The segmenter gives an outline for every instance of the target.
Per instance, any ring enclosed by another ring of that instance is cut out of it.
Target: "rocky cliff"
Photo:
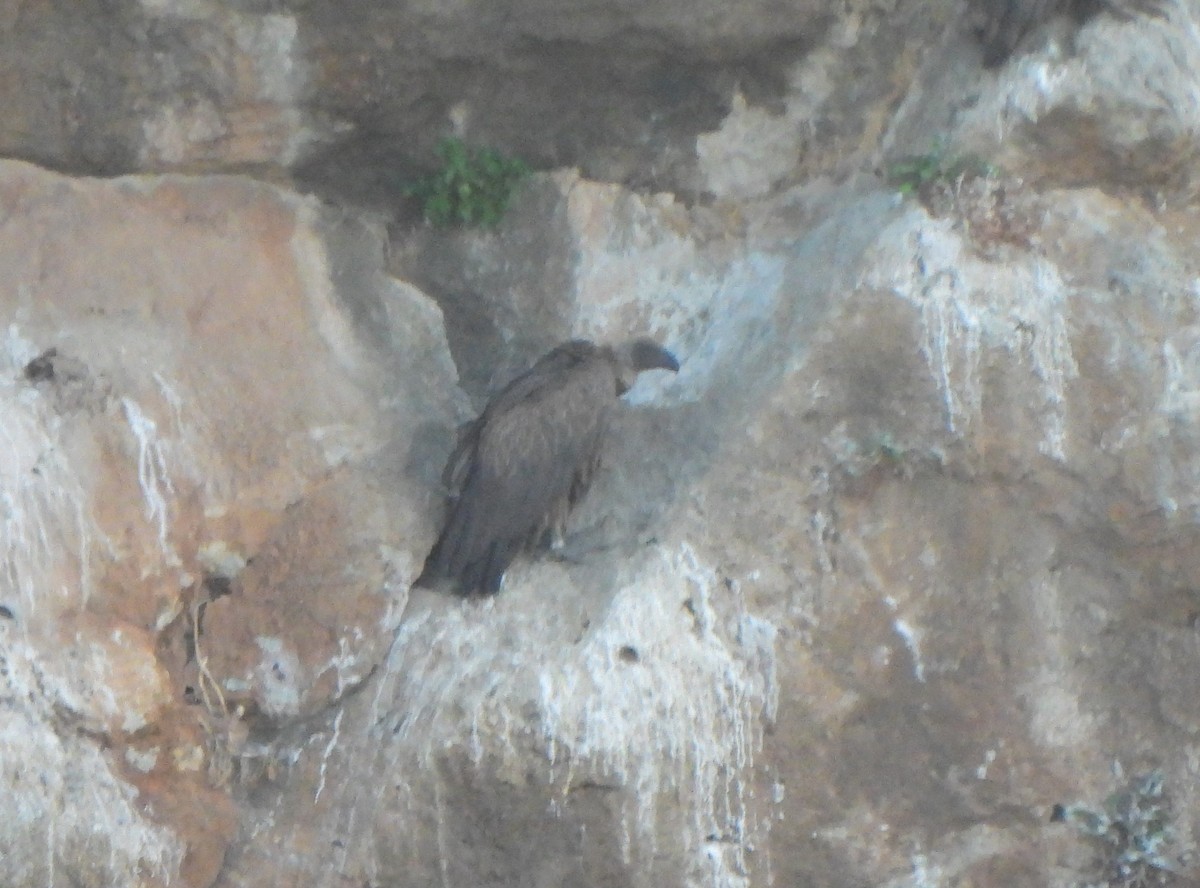
[[[12,886],[343,886],[813,888],[1189,884],[1200,762],[1200,545],[1200,215],[1200,5],[1182,0],[1156,15],[1047,20],[1000,67],[985,69],[968,10],[947,2],[424,2],[351,5],[320,0],[14,0],[0,9],[0,261],[4,326],[0,339],[0,784],[0,883]],[[650,332],[682,359],[678,376],[643,379],[628,397],[594,490],[572,519],[569,557],[520,560],[497,598],[480,602],[409,588],[437,531],[453,432],[506,380],[564,337],[618,338]],[[446,135],[501,148],[536,167],[495,230],[427,226],[406,187],[434,164],[433,147]]]

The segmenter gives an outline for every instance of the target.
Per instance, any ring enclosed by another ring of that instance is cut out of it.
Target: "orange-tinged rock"
[[[61,682],[62,702],[81,717],[90,730],[115,738],[139,732],[153,725],[171,702],[169,676],[157,659],[154,637],[145,630],[121,621],[86,612],[78,612],[65,617],[59,624],[60,647],[47,664]]]

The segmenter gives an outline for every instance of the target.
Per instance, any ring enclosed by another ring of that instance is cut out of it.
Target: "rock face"
[[[8,790],[0,884],[16,886],[689,886],[1070,886],[1111,877],[1101,846],[1050,815],[1058,804],[1101,801],[1139,772],[1162,770],[1174,840],[1151,862],[1176,867],[1196,834],[1200,441],[1195,188],[1195,50],[1187,6],[1135,21],[1098,16],[1066,41],[1050,26],[1002,69],[985,71],[967,21],[948,5],[795,5],[592,4],[555,15],[537,4],[334,7],[329,3],[16,3],[0,20],[7,91],[22,98],[0,125],[3,151],[42,162],[0,161],[3,449],[0,458],[0,779]],[[680,374],[638,382],[560,556],[516,562],[499,596],[482,604],[409,588],[435,535],[443,496],[438,477],[460,421],[548,346],[572,335],[613,341],[637,332],[657,336],[683,360]],[[414,166],[451,110],[461,130],[585,168],[534,175],[495,231],[443,231],[411,223],[378,188],[398,156]],[[678,194],[633,192],[661,164]],[[529,120],[569,101],[575,110],[535,133]]]
[[[951,0],[923,4],[919,16],[873,0],[856,0],[835,12],[822,2],[634,0],[560,4],[536,0],[504,0],[486,5],[439,2],[369,4],[350,15],[337,0],[216,3],[211,0],[13,0],[0,18],[0,77],[14,106],[0,125],[0,152],[60,168],[110,174],[140,170],[254,170],[276,175],[286,171],[325,197],[393,211],[403,203],[403,186],[432,165],[434,145],[447,134],[502,147],[544,168],[576,165],[592,177],[659,189],[706,190],[710,174],[698,175],[696,136],[718,127],[731,108],[753,103],[752,124],[791,144],[751,178],[789,176],[797,153],[808,167],[823,166],[878,123],[838,108],[897,97],[889,81],[907,78],[922,41],[952,18]],[[842,79],[837,54],[854,56],[850,66],[873,76]],[[710,168],[722,154],[720,147],[707,150]]]
[[[420,534],[396,507],[422,468],[415,450],[394,433],[393,424],[444,426],[453,419],[453,369],[446,356],[439,312],[428,299],[381,276],[379,236],[304,199],[243,179],[71,180],[9,161],[0,175],[7,214],[0,243],[7,278],[4,485],[9,504],[4,548],[7,716],[32,722],[43,733],[19,731],[45,761],[40,782],[19,748],[5,747],[5,764],[17,774],[18,806],[44,834],[12,842],[30,857],[6,856],[6,883],[50,884],[55,876],[88,884],[122,884],[144,870],[148,884],[212,884],[238,820],[221,775],[244,757],[249,727],[285,720],[322,708],[361,682],[385,652],[414,563],[397,542]],[[420,371],[395,382],[395,355],[429,356]],[[92,823],[92,792],[114,794],[121,806],[95,803],[109,820]],[[369,480],[363,476],[368,456],[380,462]],[[31,816],[39,810],[67,812],[65,818]],[[413,504],[429,498],[418,483]],[[46,779],[62,785],[47,798]]]

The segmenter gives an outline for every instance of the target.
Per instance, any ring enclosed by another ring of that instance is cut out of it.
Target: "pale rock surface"
[[[26,849],[3,859],[5,884],[52,884],[54,870],[85,884],[210,884],[235,828],[234,808],[224,790],[254,723],[302,715],[361,682],[384,655],[404,597],[392,583],[411,579],[418,567],[408,539],[430,535],[426,522],[410,527],[396,506],[406,489],[426,503],[424,455],[410,444],[423,425],[442,430],[458,416],[438,310],[425,297],[383,278],[380,235],[311,201],[244,179],[73,180],[7,161],[0,174],[7,215],[0,231],[0,255],[8,280],[4,360],[6,532],[4,538],[6,636],[23,671],[9,676],[5,733],[19,732],[37,755],[6,746],[4,764],[23,773],[14,807],[45,831],[45,810],[58,810],[46,832],[6,846]],[[61,758],[82,745],[54,796],[19,762]],[[123,800],[94,822],[92,786]],[[397,355],[429,358],[401,382],[394,378]],[[372,481],[348,467],[373,461]],[[276,665],[288,651],[296,668],[283,673]],[[393,430],[399,423],[411,433],[402,443]],[[259,669],[241,668],[253,652]]]
[[[1049,816],[1056,803],[1104,800],[1126,773],[1163,769],[1180,850],[1197,837],[1197,640],[1200,336],[1192,186],[1195,4],[1177,3],[1165,20],[1093,20],[1069,45],[1042,34],[1000,71],[984,72],[953,15],[885,3],[851,5],[769,65],[775,92],[699,76],[688,123],[629,132],[668,135],[665,157],[695,154],[689,180],[714,201],[636,192],[567,171],[533,177],[498,230],[459,234],[378,222],[242,176],[70,178],[17,162],[0,163],[0,267],[5,268],[0,635],[0,780],[10,788],[0,875],[3,885],[279,886],[884,886],[1071,887],[1096,878],[1091,845]],[[149,142],[98,110],[130,82],[102,56],[79,56],[78,129],[64,135],[58,115],[19,111],[62,166],[287,164],[288,127],[243,154],[212,139],[246,95],[289,107],[302,92],[327,112],[387,126],[415,106],[424,125],[456,102],[468,124],[481,107],[517,131],[540,101],[488,103],[506,84],[487,63],[432,84],[396,71],[457,71],[460,59],[505,57],[534,31],[564,43],[528,45],[529,82],[581,94],[552,62],[579,40],[619,67],[647,39],[666,58],[736,64],[824,19],[815,4],[766,29],[768,4],[679,11],[673,3],[583,6],[557,20],[536,4],[379,7],[360,18],[324,5],[143,2],[112,7],[129,21],[193,35],[239,73],[212,116],[188,90],[167,86]],[[682,358],[679,375],[647,375],[630,394],[600,479],[573,523],[562,559],[519,560],[495,600],[468,602],[409,586],[435,534],[442,497],[438,476],[458,423],[513,374],[566,335],[618,338],[651,332]],[[905,199],[873,176],[902,154],[927,152],[934,132],[1004,170],[930,178]],[[648,155],[618,151],[600,135],[656,106],[631,103],[589,127],[567,115],[551,141],[569,133],[621,175]],[[21,4],[2,21],[5,40],[46,34],[73,9],[48,3],[42,19]],[[154,64],[193,71],[195,46],[167,43]],[[622,94],[620,84],[578,102],[581,115]]]
[[[1007,66],[979,77],[973,53],[964,53],[959,42],[940,47],[927,57],[895,127],[899,141],[910,143],[915,154],[934,148],[934,134],[953,134],[953,152],[972,152],[1028,181],[1049,186],[1086,187],[1090,185],[1131,191],[1150,201],[1181,205],[1195,196],[1196,138],[1200,128],[1200,46],[1195,3],[1164,4],[1164,16],[1140,16],[1130,23],[1115,15],[1098,15],[1074,34],[1059,20],[1028,39]]]

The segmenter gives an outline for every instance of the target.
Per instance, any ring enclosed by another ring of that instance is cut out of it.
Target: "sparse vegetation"
[[[882,469],[888,473],[911,479],[918,472],[936,465],[938,461],[932,453],[926,452],[907,446],[894,438],[891,434],[884,432],[868,438],[858,444],[855,463],[858,463],[857,474],[863,474]]]
[[[884,463],[897,464],[902,461],[906,453],[905,449],[893,441],[891,436],[885,434],[879,438],[874,449],[878,456],[880,462]]]
[[[903,195],[918,194],[934,185],[953,182],[965,178],[993,176],[997,172],[993,166],[975,155],[970,154],[954,157],[947,156],[946,145],[938,140],[926,154],[901,158],[890,165],[887,170],[887,182]]]
[[[1169,851],[1176,839],[1170,824],[1170,809],[1165,794],[1162,773],[1157,770],[1134,778],[1126,786],[1109,796],[1101,809],[1079,803],[1055,808],[1054,819],[1069,823],[1090,839],[1100,853],[1099,872],[1100,881],[1093,880],[1083,884],[1083,888],[1143,888],[1172,884],[1177,866]]]
[[[955,219],[975,253],[990,261],[1002,261],[1010,250],[1025,251],[1034,248],[1044,213],[1036,194],[1025,188],[1023,182],[975,155],[949,156],[944,142],[938,140],[927,154],[900,159],[887,168],[887,182],[901,194],[914,196],[933,217]]]
[[[489,148],[471,148],[459,138],[446,138],[438,145],[437,153],[442,161],[441,169],[405,189],[406,193],[422,200],[425,219],[439,227],[462,226],[493,227],[500,221],[518,184],[531,172],[529,168],[521,159],[509,157]]]

